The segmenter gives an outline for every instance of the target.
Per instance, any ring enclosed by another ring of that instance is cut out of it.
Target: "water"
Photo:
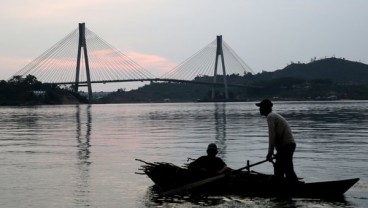
[[[205,201],[196,201],[181,199],[170,201],[154,200],[150,188],[153,184],[148,177],[136,174],[141,164],[136,158],[151,162],[157,161],[170,162],[179,165],[186,163],[188,157],[195,158],[204,154],[208,143],[213,142],[217,143],[220,150],[220,155],[231,168],[239,168],[245,166],[248,159],[252,163],[264,160],[267,150],[267,126],[265,118],[260,116],[254,103],[204,103],[89,105],[40,106],[30,107],[0,107],[0,177],[0,207],[198,207],[202,206],[227,207],[368,207],[368,101],[337,101],[333,102],[275,102],[274,109],[289,120],[298,144],[294,159],[296,173],[306,181],[333,180],[357,177],[362,179],[345,194],[345,201],[331,201],[296,199],[285,200],[275,199],[250,198],[234,196],[214,196]],[[272,165],[267,163],[252,168],[254,170],[272,174]]]

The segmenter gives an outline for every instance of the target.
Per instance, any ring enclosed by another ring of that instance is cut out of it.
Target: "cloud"
[[[32,60],[28,59],[26,59],[17,57],[1,56],[0,57],[0,67],[1,65],[0,72],[1,70],[0,80],[6,80],[10,78],[18,71],[28,63]]]
[[[150,54],[141,53],[141,52],[132,51],[125,54],[137,63],[141,65],[155,75],[159,76],[171,70],[179,64],[170,61],[166,58],[161,56]]]
[[[157,55],[142,53],[143,52],[132,51],[122,54],[115,51],[107,49],[97,50],[89,52],[90,60],[98,59],[99,61],[93,63],[95,67],[103,68],[107,68],[106,65],[114,65],[116,68],[117,64],[123,70],[139,70],[142,68],[157,76],[161,75],[169,71],[174,68],[178,64],[168,60],[167,58]],[[137,65],[131,63],[132,60]]]
[[[126,70],[126,72],[132,70],[140,70],[141,67],[158,77],[174,68],[178,64],[168,60],[167,58],[158,55],[146,54],[141,52],[133,51],[125,53],[125,56],[110,50],[98,50],[89,52],[90,64],[94,70],[92,73],[98,76],[98,74],[102,74],[101,70],[106,71],[103,73],[114,73],[114,70],[108,70],[108,68],[115,67],[119,67],[119,70]],[[76,56],[71,57],[53,57],[46,60],[42,60],[39,62],[33,62],[37,65],[42,67],[37,67],[31,71],[38,74],[41,80],[43,76],[46,76],[57,73],[60,78],[67,79],[61,81],[69,81],[73,79],[69,77],[75,74],[69,72],[74,71],[76,66]],[[2,56],[0,60],[2,66],[1,73],[1,79],[8,79],[28,64],[35,60],[23,58],[13,57],[8,57]],[[136,65],[132,65],[130,60],[138,64]],[[104,79],[102,77],[96,79]],[[57,70],[62,69],[64,70]]]

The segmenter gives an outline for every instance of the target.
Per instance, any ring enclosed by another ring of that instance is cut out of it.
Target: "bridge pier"
[[[91,84],[90,73],[88,57],[86,40],[85,35],[85,23],[79,23],[79,35],[78,52],[77,61],[76,72],[75,83],[74,88],[75,92],[78,92],[78,87],[81,86],[79,82],[80,69],[80,65],[82,52],[82,47],[83,49],[85,63],[86,73],[88,92],[88,99],[90,103],[92,100],[92,89]]]
[[[217,79],[217,71],[219,55],[221,57],[221,61],[223,72],[223,78],[225,95],[225,99],[227,100],[229,99],[228,88],[227,82],[225,65],[223,52],[222,43],[222,35],[218,36],[217,37],[217,45],[216,56],[214,74],[212,90],[212,95],[211,97],[214,101],[215,97],[215,87]]]

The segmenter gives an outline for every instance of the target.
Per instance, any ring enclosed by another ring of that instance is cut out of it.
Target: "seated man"
[[[221,174],[230,171],[231,169],[227,167],[226,163],[220,158],[216,156],[218,152],[216,144],[212,143],[211,142],[208,146],[207,150],[207,154],[206,156],[202,156],[197,159],[189,164],[188,169],[193,171],[202,175],[208,175],[206,176]]]

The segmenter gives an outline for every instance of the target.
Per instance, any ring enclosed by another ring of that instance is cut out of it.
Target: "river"
[[[219,154],[229,166],[235,169],[245,166],[248,159],[252,163],[264,160],[267,152],[267,126],[265,118],[260,115],[256,106],[252,102],[236,103],[175,103],[141,104],[83,105],[36,106],[28,107],[0,107],[0,176],[0,207],[164,207],[327,207],[368,207],[368,101],[322,101],[320,102],[274,102],[274,110],[284,116],[290,122],[297,144],[297,149],[294,156],[294,164],[297,175],[308,182],[326,180],[334,180],[359,177],[360,181],[347,192],[343,201],[333,201],[298,199],[277,199],[251,198],[235,196],[215,196],[204,202],[197,202],[182,199],[171,201],[153,200],[151,189],[153,183],[147,176],[135,174],[142,164],[134,159],[140,159],[150,162],[170,162],[180,166],[187,162],[187,158],[196,158],[204,154],[208,143],[215,142],[219,148]],[[261,172],[272,173],[272,165],[267,162],[252,169]]]

